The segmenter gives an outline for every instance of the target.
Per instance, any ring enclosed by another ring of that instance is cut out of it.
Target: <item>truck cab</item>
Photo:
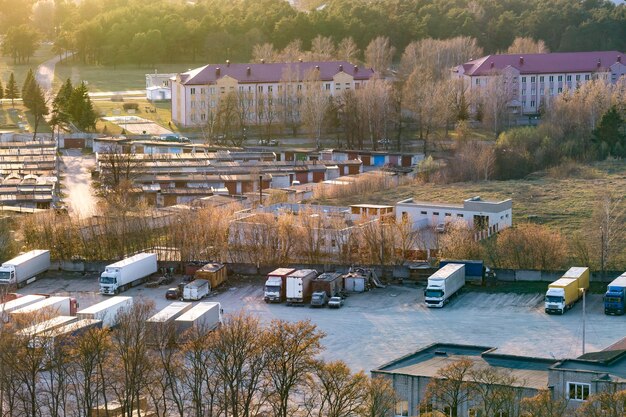
[[[101,274],[100,281],[100,294],[118,294],[118,286],[117,282],[118,272],[114,270],[108,268]]]
[[[328,296],[326,292],[324,291],[317,291],[312,294],[311,301],[311,306],[314,307],[325,307],[328,302]]]
[[[443,307],[445,300],[445,291],[443,281],[440,283],[435,282],[431,283],[430,281],[424,292],[425,300],[428,307]]]
[[[545,310],[547,313],[554,312],[558,312],[561,314],[563,314],[567,308],[565,300],[565,290],[561,288],[548,288],[545,298]]]
[[[625,312],[625,305],[624,288],[618,288],[620,287],[613,288],[609,286],[607,291],[604,296],[604,304],[605,314],[618,315],[623,315]]]
[[[284,291],[282,287],[283,285],[283,281],[281,277],[269,276],[265,284],[264,297],[265,302],[281,302],[281,295]]]
[[[0,284],[9,285],[9,284],[13,284],[16,282],[15,275],[15,267],[11,265],[7,265],[5,266],[1,266],[0,269]]]

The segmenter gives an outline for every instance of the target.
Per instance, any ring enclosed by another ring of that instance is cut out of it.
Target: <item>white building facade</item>
[[[357,66],[344,61],[327,62],[263,63],[234,64],[227,62],[222,65],[211,64],[183,73],[177,74],[171,79],[172,97],[172,121],[183,127],[209,124],[215,119],[220,101],[234,92],[236,110],[247,124],[258,124],[275,123],[286,118],[299,119],[298,106],[302,100],[303,92],[312,85],[330,95],[335,96],[347,90],[360,89],[374,74],[373,70]]]
[[[469,90],[485,89],[494,76],[502,74],[511,82],[511,99],[510,106],[519,110],[523,114],[538,114],[541,107],[548,99],[565,91],[571,91],[591,80],[600,79],[606,82],[615,83],[626,74],[626,55],[616,51],[596,51],[594,52],[576,52],[514,55],[510,54],[490,55],[459,65],[453,69],[453,76],[462,79]]]
[[[486,237],[512,226],[512,199],[497,202],[481,200],[479,196],[464,200],[462,205],[423,202],[419,202],[409,199],[401,201],[396,204],[396,221],[409,220],[415,229],[444,225],[456,222],[462,222],[478,233],[480,238]]]

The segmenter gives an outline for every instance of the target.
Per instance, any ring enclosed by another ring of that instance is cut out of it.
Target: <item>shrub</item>
[[[131,109],[137,111],[139,108],[139,104],[135,102],[124,102],[123,105],[124,110],[127,111]]]

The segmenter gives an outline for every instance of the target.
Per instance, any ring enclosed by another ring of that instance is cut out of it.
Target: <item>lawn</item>
[[[145,99],[127,99],[125,102],[130,102],[137,103],[139,108],[135,113],[131,114],[124,110],[123,106],[124,102],[120,102],[101,99],[93,100],[94,109],[102,116],[121,116],[132,115],[151,120],[164,127],[169,128],[168,123],[171,119],[171,106],[170,102],[164,102],[152,103]],[[113,135],[120,134],[123,128],[111,123],[99,120],[97,126],[97,131],[101,131],[106,124],[107,129],[106,132]],[[147,108],[156,110],[155,112],[147,111]],[[170,130],[176,130],[173,124]]]
[[[513,199],[513,222],[530,221],[555,227],[567,235],[583,230],[587,227],[600,192],[609,191],[622,196],[626,187],[626,161],[612,161],[593,164],[593,178],[579,178],[557,179],[542,173],[533,175],[532,179],[456,183],[452,184],[414,183],[380,191],[372,191],[362,195],[320,200],[320,204],[346,205],[363,203],[382,204],[394,204],[401,200],[408,198],[424,201],[462,204],[463,200],[475,196],[487,199],[499,200],[509,198]]]
[[[138,67],[135,65],[121,65],[114,68],[111,66],[85,65],[70,60],[56,64],[55,73],[55,80],[53,86],[56,91],[66,79],[70,78],[73,84],[77,84],[83,81],[87,82],[89,90],[93,92],[133,90],[141,90],[145,89],[145,73],[152,73],[156,70],[160,73],[174,73],[186,71],[201,66],[202,63],[159,64],[155,67]]]
[[[26,64],[21,64],[17,65],[13,63],[12,57],[0,55],[0,79],[2,82],[3,86],[5,86],[9,78],[11,72],[14,72],[15,77],[19,87],[21,88],[24,79],[29,69],[32,68],[34,72],[38,65],[55,56],[52,52],[52,45],[48,44],[42,44],[40,48],[35,52],[34,56],[30,58],[30,62]]]
[[[33,118],[30,112],[27,112],[21,102],[16,102],[14,108],[11,106],[10,101],[5,101],[0,107],[0,130],[8,130],[17,131],[19,130],[17,126],[18,122],[24,122],[28,123],[30,132],[32,132],[32,126],[35,124]],[[39,125],[38,129],[38,133],[49,133],[52,131],[44,120],[42,120]]]

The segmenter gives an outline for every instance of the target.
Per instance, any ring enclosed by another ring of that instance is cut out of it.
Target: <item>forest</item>
[[[607,0],[372,0],[329,0],[317,8],[319,1],[302,2],[298,10],[284,0],[200,0],[193,2],[178,0],[86,0],[79,2],[64,0],[0,0],[0,32],[4,35],[3,52],[18,62],[27,62],[40,41],[53,42],[57,53],[76,51],[79,59],[88,64],[118,65],[122,63],[153,64],[161,62],[219,62],[229,59],[235,63],[251,59],[254,44],[270,43],[280,50],[298,38],[304,50],[308,50],[314,38],[320,35],[332,38],[335,43],[350,36],[361,51],[377,36],[388,37],[399,55],[410,42],[426,38],[443,39],[461,36],[476,38],[479,45],[487,54],[506,50],[516,37],[526,37],[544,41],[549,51],[626,50],[626,6],[614,4]]]

